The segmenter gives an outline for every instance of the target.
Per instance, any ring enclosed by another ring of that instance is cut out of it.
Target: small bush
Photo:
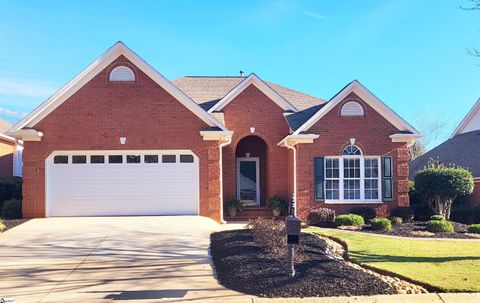
[[[480,234],[480,224],[471,224],[473,225],[469,225],[467,230],[468,230],[469,233],[473,233]]]
[[[454,232],[454,228],[452,223],[450,221],[444,220],[430,220],[429,222],[428,220],[426,227],[429,232],[435,232],[433,233],[439,232],[443,232],[450,233]]]
[[[464,206],[466,207],[457,207],[459,208],[453,207],[452,210],[451,217],[451,221],[454,221],[459,223],[468,224],[472,224],[473,222],[473,212],[471,208]]]
[[[275,209],[281,210],[279,211],[282,212],[287,208],[287,204],[286,201],[277,196],[274,196],[266,201],[266,204],[269,209],[273,211]]]
[[[5,224],[3,222],[1,218],[0,221],[0,233],[4,231],[6,228]]]
[[[371,226],[372,230],[379,230],[388,232],[392,230],[392,224],[390,220],[386,218],[375,218],[371,220]]]
[[[389,218],[392,224],[395,225],[400,225],[404,222],[403,221],[401,217],[397,217],[393,216]]]
[[[395,207],[390,211],[391,216],[400,217],[404,222],[408,222],[412,220],[413,220],[414,216],[413,210],[411,208],[407,207]]]
[[[21,200],[22,198],[22,178],[18,177],[1,177],[0,180],[0,210],[1,210],[3,202],[14,199]]]
[[[432,220],[435,221],[441,221],[445,220],[444,216],[440,215],[432,215],[430,218],[431,222]]]
[[[312,225],[332,224],[334,222],[335,218],[335,211],[331,209],[327,208],[318,208],[320,209],[313,210],[309,212],[308,219],[308,223]]]
[[[359,226],[365,224],[365,222],[362,216],[354,214],[343,214],[345,215],[340,215],[336,217],[334,222],[336,226]]]
[[[355,207],[351,209],[350,213],[359,215],[363,217],[365,222],[369,222],[376,217],[376,211],[374,208],[370,207]]]
[[[480,224],[480,205],[478,206],[476,206],[473,210],[473,223],[478,224]]]
[[[21,219],[22,217],[22,204],[20,200],[17,200],[13,199],[11,200],[5,201],[1,210],[1,217],[5,218],[6,219]]]
[[[247,228],[251,230],[254,238],[254,242],[259,245],[267,248],[273,254],[282,256],[286,254],[287,248],[286,227],[284,221],[277,220],[265,218],[259,218],[257,219],[251,220],[247,227]]]

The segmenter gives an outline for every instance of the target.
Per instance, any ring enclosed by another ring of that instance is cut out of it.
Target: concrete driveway
[[[171,302],[191,301],[198,299],[222,302],[226,301],[251,302],[250,298],[224,288],[215,281],[208,256],[209,234],[222,227],[208,218],[196,216],[177,216],[173,217],[114,217],[62,218],[33,219],[0,235],[0,297],[10,297],[19,302]]]

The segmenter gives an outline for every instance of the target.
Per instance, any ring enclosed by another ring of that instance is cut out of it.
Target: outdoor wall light
[[[255,131],[255,127],[250,127],[250,132],[253,134]]]
[[[355,145],[355,143],[356,139],[354,138],[350,138],[350,143],[351,145]]]
[[[126,143],[126,137],[120,137],[120,144],[122,144],[122,145]]]

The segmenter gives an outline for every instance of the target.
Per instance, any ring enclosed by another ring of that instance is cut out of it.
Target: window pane
[[[126,158],[127,163],[140,163],[140,155],[127,155]]]
[[[105,163],[105,156],[101,155],[93,155],[91,156],[90,157],[90,163],[95,164]]]
[[[360,199],[360,180],[345,180],[344,183],[344,198],[349,200],[353,200]]]
[[[123,163],[123,159],[122,155],[111,155],[107,156],[109,157],[109,163],[115,163],[113,164]]]
[[[174,155],[162,155],[162,162],[165,163],[175,163],[176,161],[176,156]]]
[[[338,200],[339,198],[339,181],[337,180],[327,180],[326,183],[326,197],[327,199],[331,199]]]
[[[82,164],[86,163],[86,156],[72,156],[72,163],[77,164]]]
[[[158,155],[145,155],[144,158],[144,162],[147,163],[158,163]]]
[[[193,163],[194,161],[194,157],[191,155],[180,155],[180,162],[183,163]]]
[[[68,164],[68,156],[55,156],[54,159],[54,164]]]
[[[378,199],[379,194],[378,193],[378,180],[374,179],[369,179],[371,180],[365,180],[364,187],[365,185],[365,199]]]

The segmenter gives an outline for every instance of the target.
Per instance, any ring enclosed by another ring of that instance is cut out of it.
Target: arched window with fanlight
[[[317,200],[334,203],[369,202],[382,202],[382,189],[381,180],[382,176],[381,165],[382,156],[364,155],[362,151],[358,146],[351,144],[343,148],[340,156],[315,157],[315,196]],[[386,157],[389,165],[389,169],[391,172],[391,157]],[[392,183],[390,177],[389,191],[392,191],[391,187]]]

